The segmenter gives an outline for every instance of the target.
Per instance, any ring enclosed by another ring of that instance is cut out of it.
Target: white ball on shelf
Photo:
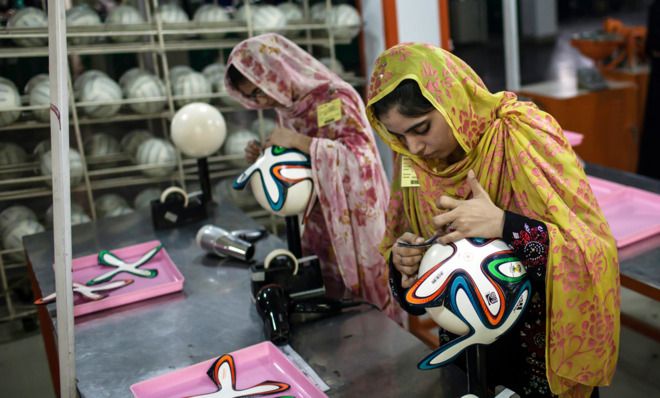
[[[143,190],[138,193],[135,198],[133,203],[136,210],[137,209],[150,208],[152,200],[155,200],[160,198],[162,191],[158,188],[151,187]]]
[[[263,136],[266,137],[270,135],[273,130],[277,127],[277,123],[274,119],[265,117],[263,119]],[[252,122],[250,130],[256,133],[261,137],[260,131],[261,133],[262,122],[261,124],[258,118]]]
[[[177,99],[176,104],[179,108],[189,103],[196,102],[208,102],[209,98],[204,96],[212,94],[211,84],[202,73],[194,72],[189,72],[178,77],[174,86],[173,92],[174,96],[195,96],[194,98],[184,99]]]
[[[0,169],[10,166],[27,162],[27,154],[25,150],[17,144],[9,142],[0,142]],[[0,179],[7,178],[14,178],[20,176],[21,172],[0,172]]]
[[[172,87],[174,87],[181,76],[194,72],[194,70],[190,67],[186,65],[178,65],[169,69],[169,76]]]
[[[84,144],[85,154],[90,157],[100,157],[113,155],[121,152],[119,143],[115,137],[105,133],[96,133],[85,139]]]
[[[226,136],[226,124],[223,116],[214,106],[204,103],[196,102],[185,105],[177,111],[172,120],[170,129],[172,141],[181,152],[187,156],[197,158],[205,157],[209,156],[218,150],[222,145]]]
[[[326,15],[326,23],[332,28],[330,28],[336,38],[343,40],[351,40],[359,34],[362,22],[359,12],[353,6],[346,4],[340,4],[332,7]]]
[[[314,4],[310,7],[310,16],[313,22],[323,22],[325,21],[326,13],[326,6],[325,2],[322,2]]]
[[[287,20],[285,14],[277,7],[269,5],[264,5],[257,8],[252,14],[252,25],[256,34],[260,34],[272,32],[281,32],[283,28],[287,26]]]
[[[243,5],[236,9],[233,17],[237,21],[245,23],[247,20],[247,9],[245,5]],[[250,6],[250,10],[252,14],[261,6],[256,4],[251,4]]]
[[[240,129],[229,133],[223,146],[223,153],[226,155],[240,155],[239,159],[230,160],[230,163],[236,167],[246,167],[249,165],[244,158],[245,152],[245,148],[250,141],[255,140],[259,140],[259,135],[250,130],[244,129]]]
[[[145,69],[137,67],[135,67],[128,70],[121,75],[118,82],[121,88],[124,89],[126,86],[128,84],[138,77],[147,74],[152,74],[151,72]]]
[[[44,28],[48,26],[47,15],[40,9],[32,7],[26,7],[21,9],[11,16],[7,23],[7,27],[12,28]],[[22,47],[32,47],[45,46],[48,41],[47,37],[32,37],[30,38],[14,38],[13,41],[18,45]]]
[[[132,25],[146,23],[140,12],[135,7],[128,5],[120,5],[111,10],[106,20],[106,24],[111,25]],[[138,35],[125,36],[114,36],[110,38],[116,42],[131,42],[138,41],[141,37]]]
[[[41,73],[36,75],[29,79],[24,89],[24,93],[29,94],[32,88],[38,84],[44,81],[49,81],[49,75],[44,73]]]
[[[143,142],[151,138],[155,138],[153,134],[146,130],[138,129],[130,132],[122,138],[120,144],[124,152],[130,156],[131,158],[135,158],[139,147]]]
[[[91,8],[86,4],[81,4],[76,6],[75,6],[66,11],[66,22],[67,28],[78,26],[98,26],[102,25],[100,16]],[[70,44],[75,45],[91,44],[97,41],[98,36],[82,36],[78,37],[70,37],[68,40]]]
[[[30,106],[47,106],[43,109],[33,109],[32,113],[36,120],[43,122],[50,122],[50,84],[49,80],[42,80],[35,84],[31,89],[28,96]]]
[[[155,75],[145,73],[137,76],[128,82],[124,87],[124,94],[126,99],[141,99],[146,100],[150,98],[166,97],[166,91],[165,84]],[[161,111],[166,103],[166,99],[146,102],[129,103],[129,108],[139,114],[146,114],[155,113]]]
[[[124,198],[117,194],[110,193],[102,195],[95,199],[94,203],[97,217],[102,218],[118,213],[122,211],[121,209],[130,209],[130,208],[127,202]]]
[[[115,115],[119,110],[122,104],[102,104],[111,101],[117,101],[122,99],[122,92],[120,86],[113,80],[108,77],[100,76],[95,78],[89,79],[83,83],[80,92],[80,102],[93,103],[98,103],[100,104],[88,105],[82,107],[83,112],[91,118],[106,118]]]
[[[145,169],[141,171],[147,175],[157,177],[170,175],[175,169],[177,157],[175,147],[165,140],[157,138],[150,138],[143,142],[138,148],[136,156],[136,161],[138,165],[160,166],[160,167]]]
[[[82,88],[88,81],[94,80],[101,77],[109,77],[105,72],[98,70],[87,70],[81,74],[75,79],[73,84],[74,90],[74,95],[76,99],[80,99]]]
[[[331,58],[332,57],[324,57],[319,59],[320,62],[333,72],[340,75],[344,73],[345,71],[343,66],[339,60]]]
[[[25,220],[30,220],[37,221],[37,216],[35,212],[29,208],[25,206],[21,205],[13,205],[8,207],[0,212],[0,237],[4,236],[6,232],[10,229],[14,227],[18,222]]]
[[[293,22],[299,22],[304,19],[304,15],[303,10],[301,6],[297,4],[289,2],[284,2],[276,6],[284,15],[288,23]]]
[[[229,15],[224,9],[217,5],[213,4],[205,4],[197,9],[194,15],[193,19],[195,22],[207,24],[221,24],[230,21],[231,19]],[[207,33],[201,34],[201,37],[208,39],[218,39],[222,38],[227,34],[219,32],[220,33]]]
[[[51,141],[52,140],[48,139],[47,140],[43,140],[38,143],[34,148],[32,153],[34,158],[39,160],[46,152],[50,151],[51,147]]]
[[[160,18],[164,25],[170,24],[174,24],[185,23],[189,22],[189,18],[185,11],[181,7],[174,3],[168,3],[160,6],[156,13]],[[182,39],[186,37],[186,34],[177,34],[173,35],[166,35],[164,39]]]
[[[72,187],[77,185],[83,180],[83,168],[81,156],[77,150],[69,148],[69,153],[70,184]],[[47,150],[40,158],[40,169],[42,176],[47,177],[46,184],[50,186],[52,185],[52,180],[51,176],[52,172],[52,157],[51,150]]]
[[[0,127],[9,125],[15,122],[20,117],[21,111],[19,110],[4,110],[21,106],[21,98],[17,88],[16,87],[13,82],[5,78],[0,77]]]
[[[31,219],[27,219],[19,222],[9,229],[3,234],[2,239],[3,247],[8,250],[19,249],[23,247],[22,241],[23,237],[38,233],[43,231],[46,229],[39,222]],[[10,258],[18,261],[22,259],[22,253],[15,253],[9,256]]]
[[[89,222],[92,220],[87,214],[82,206],[79,203],[71,202],[70,213],[71,225],[76,225]],[[44,217],[45,221],[46,227],[51,228],[53,225],[53,205],[51,204],[47,210]]]
[[[223,94],[227,94],[227,92],[224,79],[226,66],[224,64],[216,63],[212,63],[205,67],[202,73],[206,76],[208,80],[211,84],[213,92]],[[222,103],[228,106],[240,106],[240,103],[236,100],[228,95],[227,96],[221,97],[220,100]]]

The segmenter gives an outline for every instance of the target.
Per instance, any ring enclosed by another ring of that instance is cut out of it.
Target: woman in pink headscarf
[[[347,290],[356,296],[376,305],[391,318],[402,323],[402,313],[399,306],[392,300],[388,284],[388,269],[377,249],[385,231],[385,212],[389,198],[389,189],[372,131],[366,118],[364,105],[358,93],[316,59],[289,40],[278,34],[264,34],[243,41],[234,48],[228,59],[225,83],[228,93],[248,109],[261,109],[274,108],[278,115],[278,127],[273,130],[262,147],[274,145],[297,149],[310,155],[314,184],[319,200],[307,218],[302,243],[303,252],[317,255],[321,261],[326,287],[331,295],[342,295]],[[259,155],[260,147],[253,141],[246,149],[246,157],[252,161]]]

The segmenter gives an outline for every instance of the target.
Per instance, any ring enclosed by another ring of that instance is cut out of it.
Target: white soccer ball
[[[85,139],[84,144],[85,154],[90,157],[103,157],[117,154],[121,152],[120,145],[116,138],[106,133],[96,133]]]
[[[77,150],[70,148],[69,153],[70,184],[73,187],[82,182],[83,176],[83,168],[81,156]],[[40,169],[41,173],[46,179],[46,184],[50,186],[52,185],[52,180],[51,176],[52,172],[52,157],[51,150],[49,150],[43,154],[40,159]]]
[[[79,75],[74,81],[73,88],[74,86],[74,93],[75,99],[80,100],[82,88],[88,81],[94,80],[98,78],[103,77],[109,78],[105,72],[98,70],[88,70]]]
[[[122,138],[120,144],[123,149],[124,153],[128,154],[130,158],[135,158],[139,147],[142,143],[151,138],[155,138],[153,134],[146,130],[138,129],[130,132]]]
[[[313,22],[324,22],[326,17],[326,6],[325,2],[320,2],[311,6],[309,10],[310,10],[310,16]]]
[[[10,18],[7,23],[7,27],[12,28],[44,28],[48,26],[47,15],[40,9],[32,7],[25,7],[17,12],[12,16]],[[47,37],[35,37],[33,38],[14,38],[13,41],[18,45],[22,47],[32,47],[45,46],[48,41]]]
[[[209,156],[218,150],[222,145],[226,136],[226,124],[223,116],[215,107],[205,103],[196,102],[188,104],[177,111],[172,120],[170,129],[172,141],[182,153],[189,157],[198,158]]]
[[[0,212],[0,237],[4,236],[7,232],[20,222],[24,220],[30,220],[37,221],[37,217],[36,213],[29,208],[25,206],[21,205],[13,205],[5,209]]]
[[[151,208],[151,201],[159,199],[161,195],[162,191],[158,188],[149,187],[143,190],[137,194],[134,200],[134,205],[135,209]]]
[[[137,165],[160,166],[155,168],[150,168],[142,170],[143,173],[149,176],[157,177],[170,175],[174,170],[176,166],[176,151],[173,145],[162,139],[156,138],[152,138],[143,142],[138,148],[136,156]]]
[[[340,4],[332,7],[329,13],[327,13],[325,21],[329,25],[332,32],[336,38],[344,40],[351,40],[359,34],[362,22],[360,15],[357,10],[353,6],[346,4]]]
[[[123,91],[127,84],[128,84],[138,77],[144,75],[153,74],[149,71],[138,67],[135,67],[128,70],[121,75],[118,82]]]
[[[333,72],[339,75],[343,74],[345,71],[343,66],[339,60],[331,58],[332,57],[324,57],[319,59],[320,62]]]
[[[102,218],[120,214],[127,211],[123,209],[131,209],[127,202],[124,198],[117,194],[109,193],[111,194],[104,194],[97,198],[94,202],[97,217]]]
[[[120,86],[114,81],[108,77],[100,76],[86,80],[83,84],[80,91],[80,102],[87,103],[99,103],[97,104],[82,106],[83,112],[91,118],[106,118],[115,115],[119,110],[122,104],[102,104],[111,101],[117,101],[122,99],[122,92]]]
[[[50,84],[49,80],[42,80],[35,84],[31,89],[28,96],[30,106],[47,106],[43,109],[33,109],[32,113],[36,120],[43,122],[50,122]]]
[[[83,207],[79,203],[72,202],[70,209],[70,215],[71,225],[76,225],[89,222],[92,220],[86,213]],[[47,210],[44,218],[45,218],[46,227],[50,229],[53,225],[53,205],[51,204]]]
[[[172,87],[176,86],[177,82],[180,77],[189,73],[191,73],[195,72],[192,68],[186,65],[178,65],[171,68],[170,68],[169,72],[169,76]]]
[[[0,169],[14,165],[16,165],[27,162],[27,154],[25,150],[21,147],[14,143],[10,143],[0,142]],[[20,172],[16,172],[12,173],[8,172],[0,172],[0,178],[14,178],[19,176],[22,174]]]
[[[128,5],[121,5],[114,8],[109,14],[106,20],[106,25],[125,25],[142,24],[146,22],[138,10],[132,6]],[[131,42],[138,41],[141,37],[138,35],[133,35],[129,36],[113,36],[111,39],[116,42]],[[122,27],[112,27],[116,30]]]
[[[0,127],[9,125],[15,122],[20,117],[21,111],[19,110],[4,110],[21,106],[21,100],[19,92],[14,83],[7,79],[0,77]]]
[[[5,249],[9,250],[22,249],[23,245],[22,241],[23,237],[45,231],[45,228],[39,222],[31,219],[27,219],[21,221],[14,225],[14,227],[9,229],[2,237],[2,242]],[[9,258],[19,261],[23,258],[23,253],[21,252],[9,254]]]
[[[146,101],[150,98],[166,97],[166,88],[161,79],[154,75],[145,73],[139,75],[128,82],[124,87],[124,94],[126,99],[142,99]],[[161,111],[166,103],[166,99],[153,101],[134,103],[129,103],[129,108],[135,112],[141,114],[146,114],[155,113]]]
[[[47,140],[43,140],[38,143],[34,148],[32,152],[33,158],[37,160],[40,160],[43,155],[51,149],[51,141],[52,140],[48,139]]]
[[[252,14],[252,24],[255,34],[260,34],[274,32],[282,32],[282,28],[286,27],[287,21],[285,14],[277,7],[269,5],[264,5],[257,8]]]
[[[66,11],[66,20],[67,28],[78,26],[98,26],[102,25],[100,16],[91,8],[86,4],[82,4],[73,7]],[[82,36],[80,37],[71,37],[68,39],[70,44],[75,45],[90,44],[96,42],[98,37],[94,36]]]
[[[285,17],[287,25],[298,23],[302,23],[304,19],[304,15],[303,10],[301,6],[297,4],[289,2],[284,2],[276,6],[283,14]],[[295,35],[299,35],[303,30],[297,30],[295,31],[287,31],[288,34]]]
[[[33,87],[40,83],[44,81],[49,81],[49,75],[44,73],[42,73],[34,76],[28,81],[24,89],[24,93],[29,95],[30,92]]]
[[[258,118],[252,122],[251,127],[251,131],[258,132],[259,136],[268,137],[277,126],[277,122],[273,119],[265,117],[263,119],[263,125]]]
[[[300,151],[273,146],[265,149],[263,155],[259,158],[236,179],[233,185],[234,189],[244,189],[249,184],[258,203],[266,210],[276,215],[283,216],[297,215],[305,212],[314,200],[314,186],[312,177],[311,162],[309,157]]]
[[[236,167],[246,167],[249,165],[244,158],[245,153],[245,149],[248,143],[253,140],[258,140],[260,139],[258,134],[250,130],[245,129],[241,129],[229,133],[223,146],[223,153],[226,155],[240,155],[240,158],[229,161],[229,162]]]
[[[193,20],[198,23],[220,25],[231,20],[229,14],[222,8],[214,4],[205,4],[197,9],[194,15]],[[219,39],[224,37],[227,33],[205,33],[200,36],[206,39]]]
[[[212,94],[211,84],[202,73],[194,72],[189,72],[178,77],[173,90],[174,96],[195,96],[192,98],[184,98],[176,100],[176,105],[180,107],[193,102],[209,102],[211,99],[205,96]]]
[[[185,11],[180,7],[176,4],[172,3],[168,3],[160,6],[156,14],[159,16],[161,20],[164,25],[185,23],[189,22],[189,18]],[[184,34],[177,34],[173,35],[166,35],[164,39],[182,39],[187,36]]]

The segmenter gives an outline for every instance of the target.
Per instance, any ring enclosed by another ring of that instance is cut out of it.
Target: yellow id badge
[[[406,157],[402,157],[401,164],[401,187],[420,187],[414,168],[413,170],[411,158]]]
[[[332,101],[319,105],[317,108],[317,119],[318,127],[322,127],[333,122],[340,120],[342,116],[341,100],[338,98]]]

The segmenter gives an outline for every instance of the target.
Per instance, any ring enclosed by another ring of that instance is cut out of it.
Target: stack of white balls
[[[82,107],[83,112],[91,118],[106,118],[115,115],[121,107],[120,103],[100,105],[104,103],[118,101],[122,99],[122,91],[120,86],[113,80],[103,72],[96,70],[90,70],[80,75],[74,83],[74,92],[78,101],[85,103],[91,103]],[[99,105],[94,105],[93,103],[99,103]]]
[[[135,112],[141,114],[146,114],[155,113],[161,111],[166,104],[166,100],[161,98],[166,97],[166,87],[162,80],[157,76],[146,70],[137,68],[133,68],[123,74],[119,81],[120,86],[126,99],[137,100],[143,100],[140,102],[130,103],[128,107]],[[158,100],[148,100],[149,98]]]
[[[67,28],[83,26],[101,26],[102,24],[100,16],[91,8],[86,4],[81,4],[76,6],[75,6],[66,11],[66,22]],[[69,44],[76,45],[80,45],[91,44],[97,41],[97,36],[81,36],[79,37],[72,37],[68,38]]]
[[[46,28],[48,24],[47,16],[43,10],[32,7],[26,7],[21,9],[11,16],[7,23],[7,28]],[[12,40],[19,46],[24,47],[32,47],[45,46],[48,41],[47,37],[30,37],[28,38],[16,38]]]
[[[212,88],[210,83],[204,74],[195,71],[191,68],[186,66],[176,66],[170,69],[170,78],[173,88],[173,95],[176,97],[192,97],[190,98],[180,98],[175,101],[177,106],[180,107],[193,102],[208,102],[211,100],[208,96],[212,94]]]
[[[13,82],[0,76],[0,127],[9,125],[15,122],[19,118],[21,113],[20,110],[9,110],[21,106],[21,100],[19,92]]]
[[[3,248],[7,250],[18,250],[23,247],[22,242],[22,237],[44,231],[44,227],[37,220],[36,214],[30,209],[24,206],[19,205],[15,205],[7,208],[0,212],[0,236]],[[22,259],[22,252],[15,252],[7,256],[12,260],[19,261]]]
[[[142,24],[146,22],[140,13],[135,7],[128,5],[121,5],[114,8],[109,14],[105,23],[108,25],[127,25]],[[121,42],[125,43],[138,41],[141,37],[138,35],[116,35],[111,37],[114,42]],[[115,30],[120,30],[122,27],[111,27]]]
[[[120,215],[132,213],[134,211],[128,204],[124,198],[116,194],[105,194],[95,199],[95,208],[97,217],[102,218],[116,217]]]
[[[0,142],[0,170],[1,170],[27,162],[27,154],[24,149],[16,144],[8,142]],[[15,178],[20,176],[20,172],[8,172],[0,171],[0,179],[8,179]]]
[[[222,8],[214,4],[205,4],[197,9],[194,15],[193,20],[198,23],[203,24],[213,25],[217,26],[219,24],[230,21],[231,19],[228,13]],[[222,39],[227,34],[220,32],[217,33],[205,33],[201,34],[201,37],[207,39]]]

